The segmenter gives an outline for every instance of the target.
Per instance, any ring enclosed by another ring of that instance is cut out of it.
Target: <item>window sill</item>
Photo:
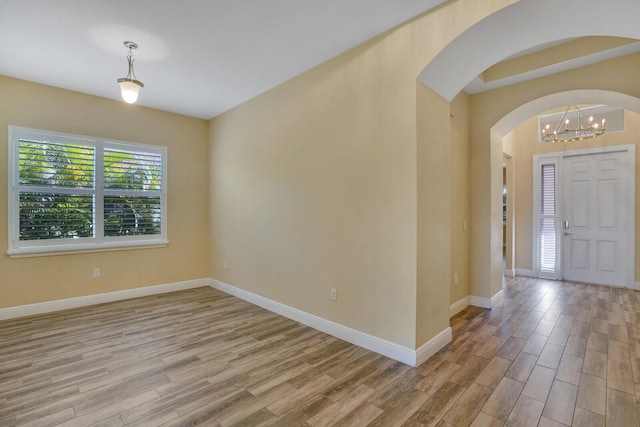
[[[142,249],[146,249],[166,247],[169,243],[167,240],[159,240],[143,242],[139,241],[126,243],[121,242],[98,245],[89,244],[85,245],[73,245],[45,246],[11,249],[7,251],[7,255],[12,258],[19,258],[64,255],[87,253],[120,251]]]

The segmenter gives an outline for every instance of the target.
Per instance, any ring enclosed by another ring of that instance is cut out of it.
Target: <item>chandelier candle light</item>
[[[123,45],[130,50],[127,55],[128,65],[128,72],[126,77],[117,79],[121,89],[121,94],[124,101],[131,104],[136,102],[140,89],[144,86],[142,82],[137,80],[133,68],[134,60],[132,54],[132,50],[138,48],[138,45],[134,42],[130,41],[124,41]]]
[[[575,104],[568,107],[552,132],[549,124],[542,128],[542,142],[567,142],[587,139],[597,137],[603,134],[606,129],[604,117],[600,124],[594,122],[593,116],[587,117]]]

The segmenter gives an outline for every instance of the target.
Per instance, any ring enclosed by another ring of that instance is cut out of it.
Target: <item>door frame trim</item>
[[[563,180],[563,172],[562,167],[564,158],[585,155],[591,155],[620,152],[627,154],[627,160],[629,167],[627,173],[628,184],[626,193],[623,197],[630,201],[628,209],[624,213],[627,224],[628,234],[632,237],[627,240],[625,249],[628,257],[625,276],[627,288],[636,289],[635,274],[635,248],[636,244],[635,231],[635,201],[636,167],[636,144],[626,144],[549,153],[537,154],[533,155],[533,178],[532,229],[533,257],[532,262],[534,276],[539,277],[544,277],[556,279],[562,279],[562,244],[558,242],[556,257],[559,267],[554,278],[547,275],[540,276],[539,263],[540,185],[540,164],[556,163],[556,200],[563,200],[563,185],[559,185]],[[556,232],[559,237],[563,213],[561,205],[557,215],[556,226]]]

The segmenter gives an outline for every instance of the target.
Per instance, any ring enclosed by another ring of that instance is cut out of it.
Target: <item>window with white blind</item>
[[[11,126],[9,130],[9,256],[27,256],[137,248],[166,245],[166,149],[162,147],[130,143],[23,128]]]
[[[558,156],[533,155],[533,181],[534,209],[533,213],[534,251],[534,272],[539,277],[554,279],[561,279],[562,267],[560,263],[561,241],[559,233],[560,218],[561,212],[559,183],[561,175],[559,160]]]
[[[541,179],[540,183],[541,189],[540,218],[539,234],[540,238],[539,247],[540,252],[539,257],[539,269],[541,273],[551,274],[555,274],[557,269],[557,247],[556,224],[556,164],[542,164],[540,174]]]

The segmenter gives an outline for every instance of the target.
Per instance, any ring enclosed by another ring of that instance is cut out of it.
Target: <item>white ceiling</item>
[[[134,52],[136,76],[145,84],[137,104],[201,118],[209,119],[351,48],[440,4],[446,0],[239,0],[0,0],[0,74],[108,98],[120,99],[117,79],[127,74],[126,51],[121,42],[128,40],[138,43],[140,48]]]

